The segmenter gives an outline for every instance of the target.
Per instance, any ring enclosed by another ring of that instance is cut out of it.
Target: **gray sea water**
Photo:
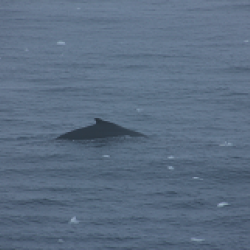
[[[0,0],[0,7],[0,227],[0,250],[77,249],[196,249],[221,250],[250,249],[250,146],[249,117],[250,101],[250,0],[197,1],[165,0],[126,1],[104,0],[83,1],[75,0],[38,1],[26,0]],[[71,130],[93,124],[96,116],[148,135],[148,138],[123,138],[80,142],[56,141],[56,137]]]

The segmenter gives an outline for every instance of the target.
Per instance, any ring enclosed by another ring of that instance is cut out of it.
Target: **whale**
[[[95,118],[95,119],[96,124],[85,127],[77,129],[74,130],[61,135],[55,139],[70,140],[90,140],[107,138],[114,137],[128,136],[133,137],[147,137],[143,134],[123,127],[111,122],[103,120],[99,118]]]

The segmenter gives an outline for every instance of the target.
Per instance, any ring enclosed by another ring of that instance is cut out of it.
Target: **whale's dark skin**
[[[91,140],[101,138],[115,137],[122,136],[140,137],[144,137],[146,136],[140,133],[123,127],[107,121],[105,121],[99,118],[95,118],[96,124],[82,128],[74,130],[70,132],[64,134],[58,137],[57,139],[76,140]]]

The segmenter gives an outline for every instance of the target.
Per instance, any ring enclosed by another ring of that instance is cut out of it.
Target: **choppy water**
[[[249,167],[250,158],[249,125],[250,90],[249,86],[250,70],[249,54],[250,36],[249,1],[194,1],[76,1],[9,1],[5,0],[0,3],[0,123],[0,249],[6,250],[15,249],[180,249],[249,249],[250,214]],[[79,142],[54,141],[54,138],[67,131],[94,123],[95,116],[147,134],[148,138],[127,138]]]

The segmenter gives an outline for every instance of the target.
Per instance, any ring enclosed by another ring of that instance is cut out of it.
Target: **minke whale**
[[[103,120],[99,118],[95,118],[96,124],[85,127],[71,131],[61,135],[57,138],[55,139],[76,140],[89,140],[113,137],[125,136],[138,137],[145,137],[145,135],[141,133],[128,129],[111,122]]]

